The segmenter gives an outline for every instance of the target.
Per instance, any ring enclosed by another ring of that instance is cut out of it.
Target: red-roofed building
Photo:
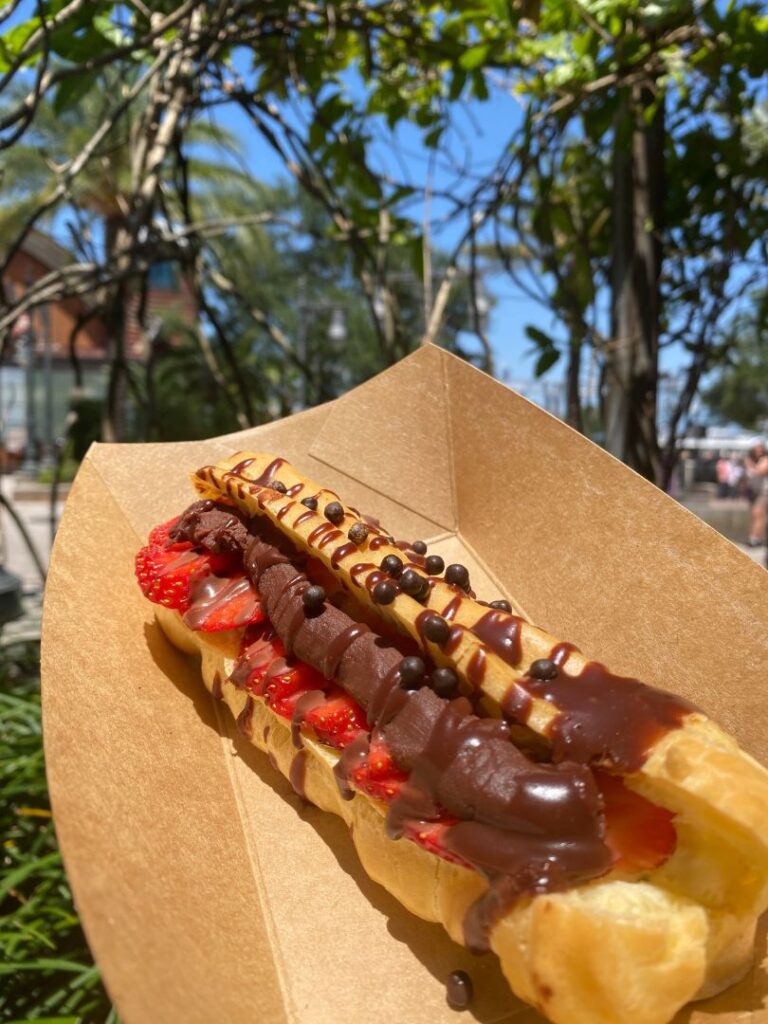
[[[87,298],[69,298],[43,305],[20,317],[10,349],[0,370],[0,449],[12,454],[22,452],[27,442],[31,420],[34,446],[50,454],[53,441],[62,434],[75,380],[70,353],[73,332],[80,320],[84,321],[77,332],[75,344],[86,393],[99,399],[105,395],[108,369],[109,340],[107,326],[99,316],[86,317],[92,305]],[[7,299],[11,302],[48,273],[75,262],[73,254],[48,235],[33,230],[13,259],[2,283]],[[176,318],[193,324],[198,317],[193,292],[177,266],[169,263],[159,263],[148,272],[147,321],[151,322],[156,315],[171,314]],[[141,361],[147,357],[145,336],[138,322],[139,295],[135,293],[128,298],[125,334],[126,354],[129,359]],[[30,347],[33,355],[31,368],[26,361]]]

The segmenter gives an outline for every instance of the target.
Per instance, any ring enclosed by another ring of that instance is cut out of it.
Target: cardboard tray
[[[152,526],[175,515],[193,499],[188,473],[241,448],[273,451],[382,521],[399,536],[425,538],[436,552],[467,562],[481,597],[509,596],[528,617],[612,667],[691,698],[729,730],[752,755],[768,762],[768,573],[665,495],[566,426],[496,382],[439,349],[429,346],[333,403],[262,427],[200,443],[93,446],[69,497],[54,550],[46,595],[43,638],[43,698],[45,748],[56,827],[79,911],[109,991],[125,1024],[364,1021],[368,1024],[435,1024],[458,1019],[445,1003],[444,979],[461,966],[475,979],[476,999],[466,1019],[534,1024],[542,1019],[511,997],[493,956],[472,958],[435,926],[415,919],[363,874],[342,822],[302,803],[260,753],[240,742],[225,709],[215,707],[192,664],[168,645],[133,580],[133,556]],[[753,973],[730,992],[679,1015],[678,1024],[768,1022],[764,923]]]

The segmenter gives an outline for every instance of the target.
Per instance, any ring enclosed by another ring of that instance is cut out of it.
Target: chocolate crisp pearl
[[[450,1008],[457,1010],[464,1010],[470,1005],[473,995],[473,989],[472,982],[468,974],[460,969],[451,973],[448,978],[446,986],[446,1000]]]
[[[502,610],[508,613],[512,613],[512,608],[510,602],[504,599],[500,599],[490,602],[489,607],[495,609]]]
[[[438,696],[445,698],[451,698],[456,694],[459,680],[457,674],[451,669],[447,667],[442,667],[435,670],[430,677],[430,683],[431,687]]]
[[[423,682],[426,668],[424,661],[419,657],[411,656],[403,659],[400,665],[400,678],[401,686],[406,689],[415,689],[421,686]]]
[[[412,569],[407,569],[402,574],[399,581],[401,590],[408,595],[415,597],[422,593],[426,582],[425,578]]]
[[[445,581],[450,584],[456,585],[465,589],[469,586],[469,572],[465,566],[457,563],[455,563],[448,566],[445,571]]]
[[[287,490],[286,485],[279,481],[273,481],[269,486],[274,490],[280,493],[285,494]]]
[[[391,554],[384,557],[381,563],[380,568],[392,578],[399,578],[403,570],[403,561],[397,555]]]
[[[445,567],[444,560],[438,555],[431,555],[426,558],[425,567],[428,574],[432,576],[441,574]]]
[[[351,527],[348,533],[348,537],[350,541],[359,546],[365,541],[369,533],[368,527],[363,522],[358,522]]]
[[[381,580],[373,587],[372,594],[373,600],[378,604],[387,605],[393,602],[398,592],[398,586],[393,580]]]
[[[344,511],[342,505],[338,502],[331,502],[325,506],[324,513],[325,517],[332,523],[336,525],[342,521],[344,517]]]
[[[322,606],[326,599],[326,593],[323,587],[318,585],[311,585],[302,593],[302,600],[304,607],[307,611],[312,611],[316,610]]]
[[[550,659],[538,659],[531,664],[528,674],[532,677],[541,680],[549,680],[555,678],[558,674],[558,666]]]
[[[446,619],[437,614],[427,616],[423,623],[423,632],[427,639],[437,644],[441,645],[447,642],[450,634],[450,627]]]
[[[426,554],[427,546],[425,542],[420,540],[417,540],[411,543],[411,550],[412,550],[421,555]]]
[[[301,500],[301,504],[305,506],[309,509],[313,511],[317,510],[318,504],[318,500],[314,497],[307,497]]]

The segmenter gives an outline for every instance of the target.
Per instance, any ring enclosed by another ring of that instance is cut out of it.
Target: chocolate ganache
[[[524,892],[557,890],[604,874],[611,866],[611,855],[604,842],[601,798],[589,768],[566,761],[556,766],[532,762],[511,743],[509,725],[496,718],[478,718],[465,698],[449,701],[425,687],[410,693],[399,684],[402,652],[331,604],[309,611],[301,597],[311,583],[299,565],[304,560],[274,528],[260,520],[245,524],[232,509],[197,502],[178,523],[173,535],[214,550],[238,546],[272,624],[288,651],[337,682],[365,709],[369,726],[381,728],[395,763],[411,775],[388,812],[387,829],[396,838],[410,821],[439,821],[447,812],[461,820],[446,830],[445,846],[481,872],[490,882],[489,890],[474,904],[466,919],[466,943],[477,952],[488,948],[488,932],[499,915]],[[345,767],[365,756],[360,743],[342,761],[337,776],[343,795],[349,795]],[[230,680],[241,686],[249,674],[247,663],[237,665]],[[298,720],[294,719],[293,734],[298,745]]]

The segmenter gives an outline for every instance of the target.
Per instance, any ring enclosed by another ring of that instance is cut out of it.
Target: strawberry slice
[[[197,581],[191,589],[189,608],[184,617],[185,623],[192,629],[207,632],[216,632],[234,629],[261,622],[266,618],[258,592],[244,572],[240,571],[227,577],[206,576]]]
[[[178,516],[165,523],[157,526],[150,532],[147,544],[149,548],[171,548],[175,550],[182,550],[189,549],[193,547],[192,543],[188,541],[172,541],[170,537],[170,531],[178,522],[181,517]]]
[[[166,545],[168,539],[167,532],[172,524],[165,524],[151,532],[155,541],[140,549],[135,558],[135,573],[141,589],[145,596],[155,603],[185,611],[189,605],[191,585],[205,575],[214,574],[225,576],[240,569],[239,556],[233,553],[217,554],[198,551],[187,543]]]
[[[614,868],[629,872],[638,872],[657,867],[664,863],[675,850],[677,837],[673,822],[674,814],[629,789],[619,777],[596,770],[594,774],[604,800],[606,825],[605,842],[614,855]]]
[[[430,852],[450,862],[466,867],[471,868],[470,864],[456,854],[446,848],[442,841],[446,831],[458,820],[447,815],[437,822],[410,822],[405,825],[403,836]]]
[[[268,706],[283,717],[291,718],[297,701],[302,694],[308,691],[327,688],[330,684],[319,673],[303,662],[286,664],[282,657],[270,666],[263,677],[258,693],[263,695]],[[275,668],[280,669],[283,664],[282,671],[273,672]]]
[[[341,750],[362,733],[367,732],[365,716],[359,704],[338,687],[333,686],[328,691],[328,699],[307,713],[303,720],[313,728],[319,740]]]
[[[285,656],[285,648],[269,620],[266,619],[262,622],[248,627],[245,632],[240,650],[235,673],[238,677],[238,684],[255,695],[262,695],[261,680],[275,660]]]
[[[403,783],[409,775],[394,764],[389,750],[380,733],[376,732],[372,736],[368,755],[365,761],[351,773],[351,778],[356,788],[377,799],[389,802],[397,796]]]

